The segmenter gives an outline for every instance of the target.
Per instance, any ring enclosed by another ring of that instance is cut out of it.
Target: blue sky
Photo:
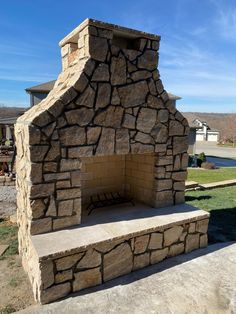
[[[82,21],[88,17],[154,33],[161,35],[159,67],[164,86],[169,91],[182,97],[178,104],[178,108],[183,111],[228,112],[236,112],[236,0],[128,0],[111,1],[96,0],[83,1],[75,0],[34,0],[12,0],[10,1],[1,1],[0,16],[0,105],[15,106],[29,106],[29,96],[24,92],[25,88],[56,78],[61,71],[60,54],[58,42]]]

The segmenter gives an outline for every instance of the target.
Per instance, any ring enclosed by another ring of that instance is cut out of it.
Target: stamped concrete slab
[[[215,314],[227,314],[236,313],[236,243],[219,243],[208,247],[185,255],[181,255],[164,261],[159,264],[152,266],[111,281],[100,287],[88,289],[68,299],[58,302],[43,306],[34,306],[20,312],[21,314],[78,313],[127,313],[131,314],[148,313],[167,314],[171,313],[180,314],[200,314],[204,313]]]
[[[227,180],[216,182],[209,183],[203,184],[199,184],[199,187],[202,189],[206,190],[225,187],[231,186],[235,186],[236,184],[236,179],[230,179],[232,180]]]
[[[8,249],[9,245],[0,245],[0,256],[2,256],[7,249]]]

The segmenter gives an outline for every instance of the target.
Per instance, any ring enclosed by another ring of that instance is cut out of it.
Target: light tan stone
[[[116,146],[115,144],[116,149],[116,153],[119,154],[128,154],[130,149],[129,142],[129,134],[128,130],[124,129],[119,129],[117,130],[116,131]]]
[[[168,246],[178,241],[183,231],[183,227],[181,226],[175,226],[171,228],[164,231],[164,246]]]
[[[94,120],[95,124],[107,127],[119,128],[121,125],[122,120],[123,116],[124,109],[122,107],[118,106],[109,106],[108,109],[106,109],[98,114],[95,118]]]
[[[56,284],[68,281],[73,279],[73,273],[71,269],[70,270],[62,271],[63,272],[58,272],[55,276],[55,282]]]
[[[187,172],[185,171],[179,171],[177,172],[173,172],[172,174],[172,178],[177,181],[185,181],[187,177]]]
[[[202,233],[207,233],[208,228],[208,224],[209,220],[207,219],[203,219],[205,220],[200,220],[196,222],[196,231]]]
[[[150,260],[151,264],[154,264],[159,262],[163,260],[167,257],[168,252],[168,248],[164,248],[164,249],[152,251],[151,253]]]
[[[127,85],[123,87],[119,87],[118,89],[118,93],[120,97],[123,107],[127,108],[130,107],[134,107],[142,104],[145,103],[145,99],[148,92],[148,89],[147,84],[145,81],[141,81],[136,83]]]
[[[93,268],[99,266],[100,266],[101,262],[101,254],[94,250],[95,249],[89,249],[84,256],[79,262],[76,267],[78,270],[88,268]]]
[[[73,211],[73,200],[67,200],[65,201],[60,201],[58,205],[58,216],[71,216]]]
[[[182,137],[173,137],[173,154],[176,155],[180,153],[183,153],[187,151],[188,145],[188,137],[184,136],[180,136]]]
[[[188,253],[194,250],[194,249],[198,249],[199,247],[199,234],[188,234],[186,238],[185,254],[186,253]]]
[[[61,140],[62,145],[69,146],[81,145],[85,144],[86,137],[85,130],[84,128],[77,126],[73,126],[69,127],[62,129],[59,130],[60,142]]]
[[[96,109],[101,108],[103,108],[107,106],[110,102],[111,89],[111,85],[108,83],[102,83],[98,84],[98,90],[96,102]]]
[[[169,249],[168,257],[169,256],[171,257],[176,256],[183,253],[184,251],[184,243],[180,243],[176,244],[171,245],[171,247]]]
[[[76,198],[81,197],[81,189],[79,188],[71,188],[69,189],[57,190],[57,200],[63,200],[72,199]]]
[[[123,123],[123,127],[130,129],[135,129],[135,125],[136,119],[133,115],[127,114],[125,114]]]
[[[163,245],[163,234],[161,233],[152,233],[150,239],[149,245],[148,248],[152,250],[157,249],[161,249]]]
[[[42,304],[46,304],[54,301],[64,297],[70,293],[71,292],[71,288],[70,283],[65,283],[61,284],[53,286],[52,287],[45,290],[43,290],[41,295],[40,300]]]
[[[90,144],[94,144],[98,141],[101,131],[101,127],[89,127],[87,130],[87,143]]]
[[[115,130],[111,128],[104,128],[103,127],[102,132],[97,148],[96,153],[98,155],[103,155],[107,154],[110,155],[114,153],[115,134]]]
[[[127,243],[122,243],[115,248],[110,252],[104,255],[104,259],[103,263],[104,269],[104,281],[108,281],[109,280],[128,273],[132,271],[133,262],[132,253],[130,247]]]
[[[158,123],[158,124],[154,126],[151,132],[151,134],[154,139],[156,143],[166,143],[168,139],[168,128],[164,125],[160,123]]]
[[[135,244],[134,253],[137,254],[144,253],[147,249],[149,241],[149,235],[142,235],[144,236],[140,236],[135,238],[135,241],[134,246]]]
[[[41,262],[40,267],[41,275],[41,279],[43,287],[43,289],[45,289],[51,286],[54,282],[54,278],[53,263],[51,260],[49,260]]]
[[[180,136],[184,134],[184,126],[178,121],[172,120],[171,122],[170,120],[169,127],[169,135],[172,136],[180,135]]]
[[[83,257],[84,253],[80,253],[76,254],[60,258],[60,259],[55,260],[56,267],[57,271],[61,271],[66,270],[71,268]]]
[[[30,204],[32,212],[32,218],[39,218],[43,216],[44,214],[45,208],[46,210],[46,205],[42,199],[35,199],[37,200],[32,200]]]
[[[137,132],[136,136],[135,137],[135,141],[140,142],[146,144],[154,144],[154,141],[152,137],[148,134],[146,134],[141,132]]]
[[[192,223],[190,223],[189,226],[188,233],[195,233],[196,231],[196,223],[194,222]]]
[[[146,50],[138,59],[138,67],[142,69],[155,70],[157,66],[157,55],[156,51],[150,50]]]
[[[137,71],[132,73],[131,75],[131,79],[134,81],[144,80],[150,78],[152,75],[152,73],[148,71],[144,70],[139,70]]]
[[[75,102],[76,102],[77,105],[84,106],[90,108],[92,108],[94,103],[95,95],[95,91],[89,84],[88,86],[84,92],[77,98]]]
[[[207,247],[208,243],[208,238],[207,234],[204,234],[200,236],[200,248]]]
[[[92,59],[104,62],[105,61],[108,50],[108,46],[107,39],[93,36],[90,36],[89,50],[90,56],[91,54]]]
[[[77,291],[90,287],[98,285],[102,283],[102,278],[99,266],[98,268],[82,271],[79,272],[74,274],[75,278],[73,284],[73,290],[74,292]]]
[[[29,147],[30,155],[31,162],[42,162],[47,153],[49,149],[49,146],[47,145],[43,145],[39,146],[31,146]]]
[[[68,158],[75,158],[88,157],[93,155],[93,146],[84,146],[80,147],[76,147],[68,148]]]
[[[44,218],[31,221],[30,227],[30,231],[31,235],[35,235],[37,234],[44,233],[52,231],[52,218],[48,217],[49,218]]]
[[[156,192],[155,197],[155,206],[158,207],[162,207],[169,206],[173,205],[173,192],[168,190],[166,191]]]
[[[84,107],[68,111],[65,113],[68,124],[77,124],[81,126],[84,126],[88,125],[91,121],[94,115],[94,113],[93,109],[85,108],[87,107]]]
[[[121,53],[119,56],[120,57],[113,57],[111,60],[111,84],[114,85],[121,85],[126,83],[126,76],[127,78],[126,71],[126,62],[124,57]]]
[[[60,163],[60,171],[66,171],[64,172],[70,171],[77,170],[81,168],[81,160],[79,159],[62,159]]]
[[[108,65],[104,63],[100,63],[97,68],[96,68],[92,77],[92,81],[107,82],[109,81],[110,77],[109,71],[109,67]]]
[[[168,190],[172,189],[172,186],[173,184],[171,179],[163,179],[161,180],[157,180],[155,183],[155,187],[157,191],[161,191]]]
[[[57,213],[55,201],[54,197],[52,197],[54,196],[50,197],[49,205],[46,213],[46,216],[50,216],[53,217],[57,216]]]
[[[134,257],[134,261],[133,270],[137,270],[138,269],[143,268],[149,265],[149,253],[143,253],[145,254],[135,255]]]
[[[156,110],[148,108],[141,108],[137,120],[137,129],[145,133],[147,133],[151,132],[151,131],[154,126],[156,122],[157,116]]]
[[[72,226],[74,226],[78,224],[80,224],[80,217],[78,215],[74,215],[72,216],[66,217],[54,219],[53,222],[53,230],[57,230],[65,228]]]

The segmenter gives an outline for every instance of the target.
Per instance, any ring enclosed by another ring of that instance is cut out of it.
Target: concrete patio
[[[164,314],[171,313],[179,314],[188,313],[200,314],[205,313],[213,314],[236,313],[236,243],[219,243],[186,255],[182,255],[166,260],[161,263],[138,271],[111,281],[99,287],[89,289],[74,295],[70,298],[62,301],[43,306],[34,306],[20,312],[21,314],[74,313],[156,313]]]

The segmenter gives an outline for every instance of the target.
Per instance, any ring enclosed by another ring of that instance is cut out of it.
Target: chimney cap
[[[93,26],[113,31],[116,35],[120,34],[126,37],[133,38],[138,38],[140,37],[158,41],[160,41],[161,36],[154,34],[148,33],[141,31],[113,24],[100,21],[93,19],[87,18],[78,26],[71,32],[59,42],[60,47],[62,47],[68,43],[77,43],[79,38],[79,34],[82,30],[88,26]]]

